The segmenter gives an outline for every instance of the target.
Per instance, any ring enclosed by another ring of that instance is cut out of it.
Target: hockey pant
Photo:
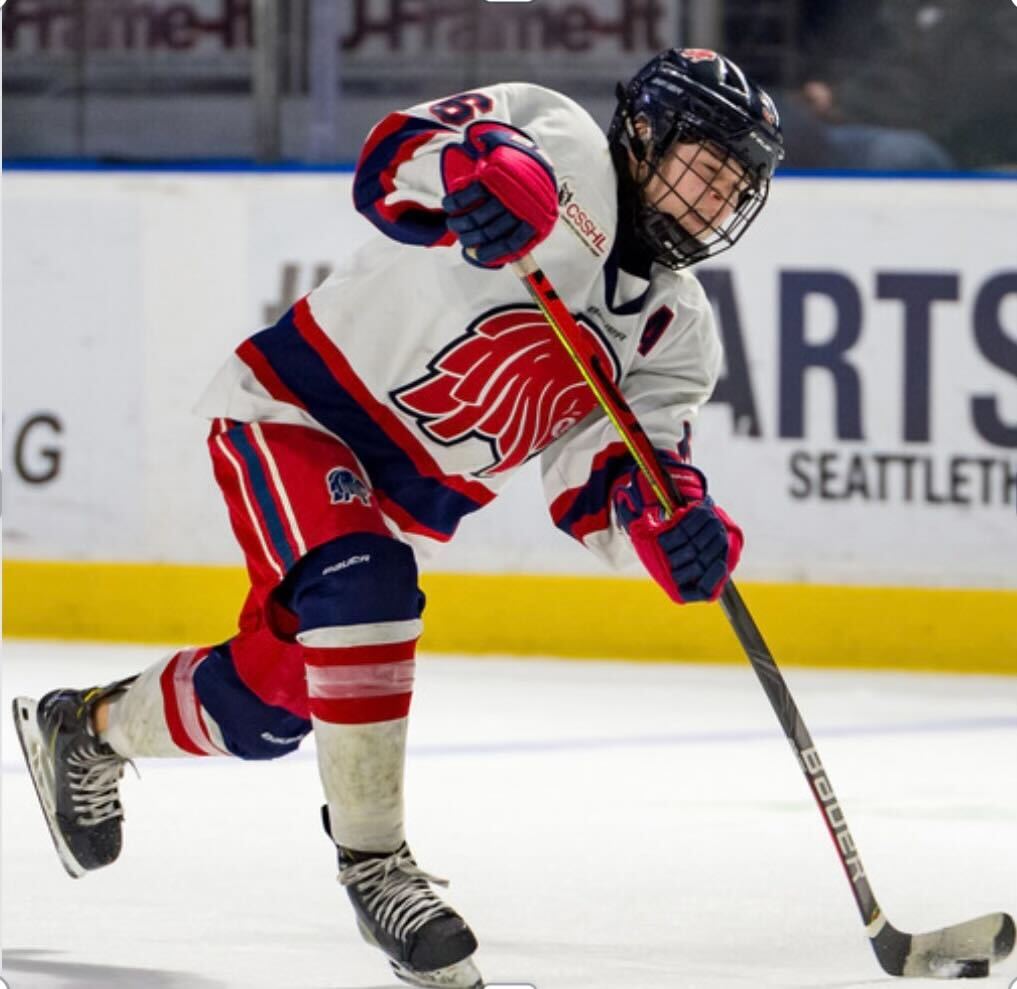
[[[414,682],[415,645],[420,633],[424,598],[417,585],[417,570],[412,548],[392,535],[365,474],[352,452],[334,436],[300,426],[265,423],[241,424],[217,419],[209,439],[215,475],[226,500],[232,527],[245,555],[251,586],[236,636],[218,646],[178,651],[149,668],[112,704],[105,739],[123,757],[230,755],[245,759],[271,759],[291,753],[312,730],[334,839],[349,848],[367,851],[393,851],[403,842],[403,778],[407,720]]]

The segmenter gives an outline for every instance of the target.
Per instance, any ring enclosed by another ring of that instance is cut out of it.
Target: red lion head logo
[[[517,305],[485,313],[428,364],[428,375],[390,394],[394,402],[417,420],[419,428],[431,439],[448,447],[474,437],[489,442],[495,460],[475,474],[484,477],[513,469],[535,455],[588,414],[597,404],[581,375],[536,308]],[[576,318],[593,351],[616,382],[620,376],[614,354],[587,320]]]

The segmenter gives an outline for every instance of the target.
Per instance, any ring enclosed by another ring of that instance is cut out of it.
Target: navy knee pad
[[[412,620],[419,618],[424,608],[424,596],[417,586],[418,573],[412,548],[398,540],[374,533],[356,533],[341,537],[315,548],[296,565],[279,592],[281,602],[297,616],[300,630]]]
[[[268,705],[259,698],[239,679],[227,644],[216,647],[198,666],[194,674],[195,691],[200,703],[219,728],[228,751],[237,757],[247,760],[266,760],[281,757],[297,749],[312,727],[311,722],[279,707]]]

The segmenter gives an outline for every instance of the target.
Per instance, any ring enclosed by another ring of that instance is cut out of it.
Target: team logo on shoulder
[[[327,475],[326,480],[332,504],[348,504],[358,499],[365,507],[371,504],[371,491],[362,479],[350,469],[343,467],[337,467],[330,470]]]
[[[487,442],[492,450],[492,462],[474,474],[483,478],[512,470],[534,456],[587,415],[597,404],[579,373],[536,307],[519,305],[498,308],[480,317],[430,362],[426,376],[390,394],[396,405],[416,420],[418,428],[431,440],[448,447],[476,438]],[[614,354],[589,321],[578,316],[588,347],[615,382],[621,377]]]
[[[595,257],[602,257],[607,251],[607,233],[603,228],[576,200],[574,191],[568,180],[562,180],[559,185],[558,199],[560,215],[572,231]]]

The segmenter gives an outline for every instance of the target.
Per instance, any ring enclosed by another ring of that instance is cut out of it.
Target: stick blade
[[[914,935],[901,932],[885,921],[871,937],[873,949],[882,968],[890,975],[909,977],[928,977],[951,978],[960,977],[965,971],[965,962],[984,961],[991,964],[1009,957],[1015,943],[1015,922],[1007,913],[993,913],[946,928]]]

